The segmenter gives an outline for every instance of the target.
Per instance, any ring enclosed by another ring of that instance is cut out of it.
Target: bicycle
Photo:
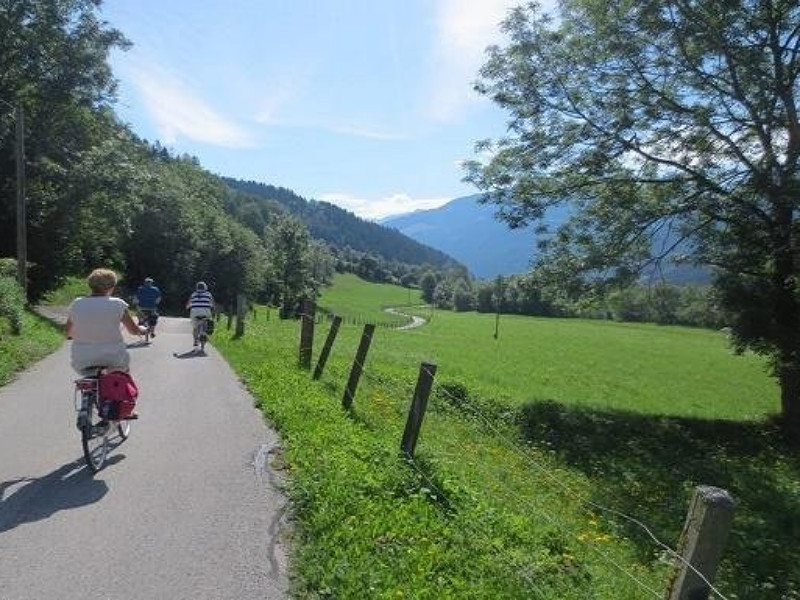
[[[209,324],[210,317],[202,315],[195,317],[197,321],[195,336],[195,342],[200,344],[200,352],[205,352],[205,346],[208,340]]]
[[[144,309],[140,308],[138,312],[138,324],[145,327],[147,329],[144,333],[144,340],[146,344],[150,344],[150,339],[155,336],[154,330],[158,319],[158,314],[155,309]]]
[[[81,433],[81,440],[84,458],[92,473],[97,473],[104,465],[113,442],[112,433],[116,432],[119,439],[112,447],[117,447],[130,436],[132,422],[128,419],[106,419],[101,413],[104,407],[99,396],[99,378],[105,372],[105,367],[91,367],[86,371],[95,371],[95,374],[75,380],[74,400],[77,417],[76,425]]]

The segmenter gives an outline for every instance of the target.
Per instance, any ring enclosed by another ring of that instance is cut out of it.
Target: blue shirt
[[[144,284],[138,288],[136,295],[139,307],[143,309],[155,309],[161,296],[161,292],[159,288],[151,284]]]

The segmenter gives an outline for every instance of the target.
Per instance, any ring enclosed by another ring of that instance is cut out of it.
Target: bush
[[[17,335],[21,334],[25,301],[22,289],[14,279],[10,277],[0,275],[0,318],[4,318],[8,320],[12,334]]]

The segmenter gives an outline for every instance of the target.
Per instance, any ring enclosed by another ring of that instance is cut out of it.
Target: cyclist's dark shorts
[[[155,326],[158,320],[158,313],[156,309],[140,308],[141,315],[140,320],[140,324],[147,322],[150,327]]]

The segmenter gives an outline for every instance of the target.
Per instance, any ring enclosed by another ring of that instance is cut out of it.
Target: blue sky
[[[117,112],[143,138],[160,141],[175,152],[195,155],[211,172],[288,187],[306,198],[328,200],[368,219],[430,207],[476,191],[464,182],[460,161],[473,156],[474,141],[503,134],[506,117],[499,108],[471,91],[487,45],[501,40],[498,24],[514,0],[136,0],[105,0],[101,15],[134,43],[133,49],[112,54],[112,65],[120,82]]]

